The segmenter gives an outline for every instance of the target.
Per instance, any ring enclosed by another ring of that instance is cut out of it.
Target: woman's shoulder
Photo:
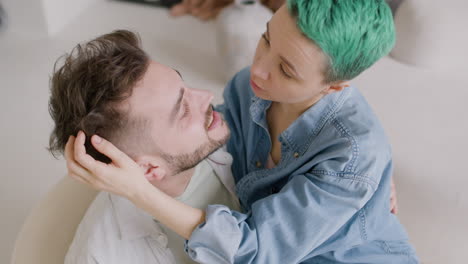
[[[246,67],[233,76],[233,77],[227,84],[224,91],[224,100],[241,100],[246,99],[250,100],[254,95],[250,86],[250,67]]]

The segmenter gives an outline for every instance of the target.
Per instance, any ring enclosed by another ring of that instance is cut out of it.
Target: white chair
[[[97,194],[97,191],[91,189],[75,181],[68,177],[65,177],[56,184],[36,206],[27,218],[17,238],[14,249],[11,264],[63,264],[65,255],[74,236],[77,228],[88,207]]]

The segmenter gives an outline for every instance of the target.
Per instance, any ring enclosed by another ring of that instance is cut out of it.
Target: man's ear
[[[147,180],[151,182],[152,181],[159,181],[163,180],[167,173],[167,172],[164,168],[163,164],[156,158],[144,157],[140,157],[135,160],[136,162],[142,169]]]
[[[346,88],[350,86],[350,82],[348,81],[341,81],[337,82],[331,83],[329,87],[324,91],[325,95],[330,94],[335,92],[339,92]]]

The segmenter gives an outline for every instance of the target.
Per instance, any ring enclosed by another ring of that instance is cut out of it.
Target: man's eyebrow
[[[185,90],[182,86],[179,91],[179,95],[177,100],[174,106],[174,107],[171,112],[170,117],[171,123],[173,123],[180,108],[183,97]]]
[[[280,55],[279,56],[285,63],[293,72],[297,77],[301,78],[300,76],[291,62],[288,61],[284,56]],[[270,43],[271,41],[271,37],[269,31],[269,23],[268,21],[266,25],[267,29],[267,33]]]

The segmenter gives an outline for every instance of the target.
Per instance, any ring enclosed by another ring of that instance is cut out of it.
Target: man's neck
[[[196,167],[189,169],[179,173],[175,175],[166,176],[166,178],[156,186],[157,185],[153,184],[154,186],[164,192],[168,195],[172,197],[177,197],[183,194],[187,187],[190,182],[191,179],[194,174],[195,170]]]

